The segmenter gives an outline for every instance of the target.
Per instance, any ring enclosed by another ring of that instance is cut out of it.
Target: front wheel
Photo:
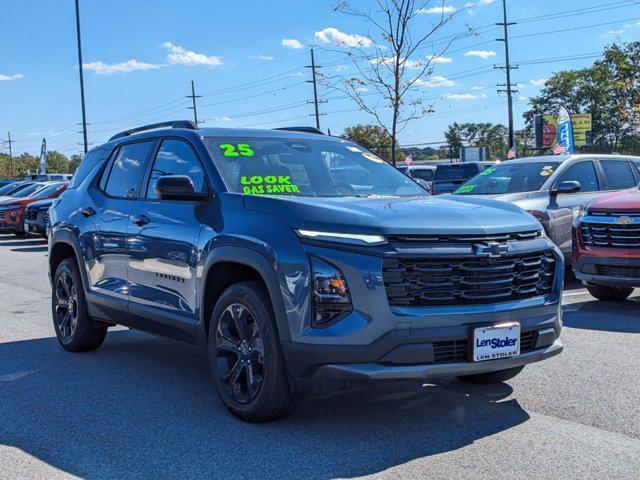
[[[253,422],[262,422],[286,416],[295,406],[297,396],[286,369],[283,355],[280,346],[274,317],[269,298],[262,283],[253,281],[235,284],[225,290],[217,302],[212,315],[209,332],[209,354],[210,368],[217,391],[225,407],[232,413],[244,421]]]
[[[608,301],[622,301],[626,299],[630,296],[633,291],[633,287],[612,287],[597,285],[588,285],[586,288],[592,296],[599,300]]]
[[[67,258],[60,263],[55,272],[53,280],[52,303],[52,312],[54,327],[58,341],[66,350],[74,352],[90,351],[98,348],[104,341],[107,331],[107,325],[96,325],[89,316],[80,273],[75,259]]]
[[[488,385],[500,383],[511,379],[518,375],[524,368],[524,366],[521,366],[512,368],[493,372],[490,372],[456,377],[465,382],[477,384]]]

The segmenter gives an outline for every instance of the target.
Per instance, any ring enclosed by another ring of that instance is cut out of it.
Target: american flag
[[[412,155],[410,153],[405,159],[405,161],[406,165],[411,166],[413,163]]]
[[[517,147],[513,146],[508,150],[507,157],[507,159],[515,159],[516,157],[516,148]]]
[[[555,143],[557,144],[553,147],[553,153],[554,155],[558,155],[566,153],[566,149],[565,146],[559,143]]]

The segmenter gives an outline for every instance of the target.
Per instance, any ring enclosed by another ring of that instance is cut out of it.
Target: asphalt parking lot
[[[515,379],[498,387],[471,386],[449,379],[419,386],[399,385],[305,399],[289,418],[271,424],[247,425],[231,417],[217,400],[208,376],[205,351],[122,328],[111,330],[103,347],[93,353],[71,354],[59,348],[50,320],[50,291],[46,267],[46,242],[0,234],[0,478],[284,478],[324,479],[369,476],[380,478],[640,478],[640,298],[636,293],[628,302],[596,302],[570,276],[564,298],[564,354],[543,363],[529,366]]]

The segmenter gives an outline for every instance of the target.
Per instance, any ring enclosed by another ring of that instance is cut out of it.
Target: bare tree
[[[410,121],[420,118],[433,111],[432,105],[426,105],[417,93],[417,88],[437,82],[436,78],[429,79],[433,72],[432,66],[448,49],[453,41],[463,35],[452,35],[436,39],[436,33],[460,11],[453,11],[440,0],[375,0],[372,8],[366,11],[354,9],[349,1],[338,4],[334,9],[343,13],[361,18],[369,25],[367,35],[358,36],[358,41],[340,45],[348,48],[346,54],[356,69],[354,75],[337,75],[324,77],[324,83],[329,87],[345,93],[364,111],[371,115],[391,138],[391,161],[395,166],[398,146],[397,137],[406,127]],[[417,20],[428,16],[433,22]]]

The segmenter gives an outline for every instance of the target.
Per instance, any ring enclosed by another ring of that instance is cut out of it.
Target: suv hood
[[[419,234],[499,233],[537,230],[542,227],[533,216],[516,206],[492,200],[454,196],[433,197],[429,196],[404,198],[396,197],[342,197],[338,198],[314,197],[267,197],[244,195],[245,208],[281,217],[290,227],[313,230],[350,233]]]
[[[541,196],[539,190],[534,192],[530,192],[508,193],[502,194],[480,195],[465,195],[463,196],[471,198],[488,199],[499,200],[505,202],[513,202],[527,199],[532,197]],[[544,192],[543,196],[548,196],[548,192]]]

